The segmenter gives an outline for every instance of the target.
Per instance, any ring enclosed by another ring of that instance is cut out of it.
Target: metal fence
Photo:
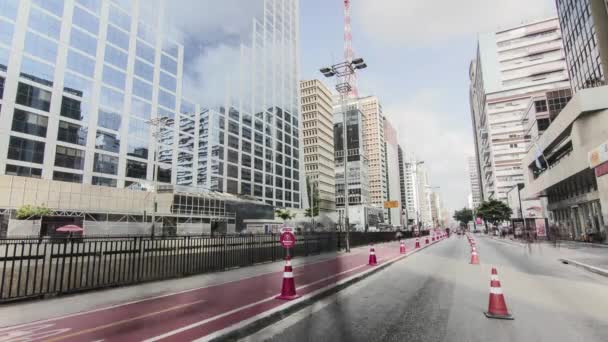
[[[108,287],[128,285],[151,281],[225,270],[278,260],[284,257],[284,249],[280,246],[277,235],[224,235],[220,236],[189,236],[154,238],[148,236],[62,239],[54,238],[29,238],[0,240],[0,303],[16,300],[72,293]],[[297,234],[297,243],[291,254],[296,257],[340,250],[346,245],[344,233],[334,233]],[[352,232],[351,237],[351,247],[394,240],[396,232],[384,232],[364,233]]]

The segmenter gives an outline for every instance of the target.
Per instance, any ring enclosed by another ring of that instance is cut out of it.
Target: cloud
[[[384,110],[388,118],[398,131],[400,136],[400,143],[420,160],[424,160],[428,171],[431,185],[441,187],[441,192],[445,206],[452,210],[466,205],[470,188],[468,182],[463,181],[468,178],[466,156],[474,152],[471,133],[465,127],[469,122],[462,119],[458,120],[459,115],[439,111],[434,107],[442,95],[438,90],[423,89],[404,101],[385,105]],[[460,127],[454,124],[454,121],[460,121]],[[464,112],[461,117],[469,117]]]
[[[510,25],[515,25],[529,20],[546,18],[555,14],[554,1],[550,0],[424,0],[369,0],[359,1],[353,7],[354,19],[363,30],[366,35],[393,45],[420,44],[427,45],[473,35],[477,33],[491,31]]]

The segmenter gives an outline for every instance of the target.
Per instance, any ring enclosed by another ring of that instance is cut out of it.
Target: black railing
[[[59,238],[28,238],[0,240],[0,303],[15,300],[66,294],[108,287],[119,286],[225,270],[278,260],[284,257],[284,250],[280,245],[278,235],[223,235],[219,236],[189,236],[154,238],[148,236],[101,238],[97,237]],[[344,233],[297,234],[297,244],[290,254],[295,257],[311,255],[339,250],[345,247]],[[395,232],[382,232],[368,233],[352,232],[351,237],[351,247],[394,240],[396,236]]]

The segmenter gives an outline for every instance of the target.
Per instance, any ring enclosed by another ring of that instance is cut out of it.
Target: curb
[[[607,270],[593,266],[576,261],[570,259],[560,258],[558,260],[563,263],[566,264],[571,264],[575,266],[586,270],[590,272],[598,274],[603,276],[608,277],[608,270]]]
[[[394,263],[402,260],[437,243],[435,242],[413,250],[406,254],[390,259],[368,270],[352,276],[325,287],[304,295],[300,298],[285,304],[273,310],[260,314],[231,327],[226,328],[196,340],[198,341],[236,341],[252,334],[264,328],[273,324],[289,315],[309,306],[318,300],[333,294],[386,268]]]

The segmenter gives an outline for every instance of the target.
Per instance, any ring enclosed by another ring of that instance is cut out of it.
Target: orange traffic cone
[[[295,282],[294,280],[293,271],[290,259],[291,258],[287,256],[284,270],[284,274],[282,284],[281,294],[274,298],[285,300],[292,300],[301,296],[296,294]]]
[[[377,265],[377,259],[375,254],[375,250],[372,244],[370,247],[369,262],[367,263],[371,266],[373,266]]]
[[[406,250],[405,243],[403,240],[400,243],[400,254],[406,254]]]
[[[472,249],[471,256],[470,264],[477,265],[475,264],[479,264],[479,260],[478,258],[477,251]]]
[[[416,249],[420,248],[420,243],[419,238],[416,238],[415,247]]]
[[[513,320],[513,317],[508,311],[506,304],[501,286],[497,273],[496,268],[493,267],[491,273],[491,279],[489,301],[488,307],[488,311],[483,313],[489,318],[493,318]]]

